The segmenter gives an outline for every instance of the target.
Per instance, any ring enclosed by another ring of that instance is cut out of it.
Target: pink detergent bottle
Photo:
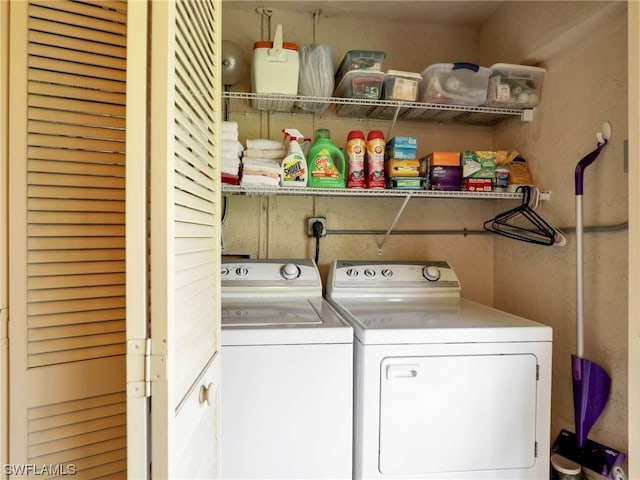
[[[367,170],[366,177],[366,187],[370,189],[385,189],[384,163],[385,147],[385,141],[383,132],[379,130],[371,130],[368,135],[366,145],[366,166]]]
[[[363,131],[351,131],[348,135],[345,149],[347,160],[347,188],[366,188],[365,165],[365,157],[366,143]]]

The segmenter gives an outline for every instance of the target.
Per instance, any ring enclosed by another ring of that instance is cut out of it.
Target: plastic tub
[[[386,56],[386,52],[381,51],[353,50],[346,53],[337,71],[335,78],[335,83],[338,84],[348,72],[357,71],[365,71],[382,72],[382,64]]]
[[[494,65],[490,68],[492,72],[488,82],[487,101],[485,105],[490,106],[510,108],[533,108],[538,104],[540,97],[546,69],[539,67],[499,63]]]
[[[346,73],[336,88],[334,96],[348,98],[358,98],[376,100],[380,98],[385,74],[381,72],[356,70]]]
[[[394,100],[414,102],[417,98],[422,80],[422,76],[418,73],[389,70],[386,74],[384,86],[384,98],[390,100]]]
[[[441,103],[461,105],[481,105],[485,103],[487,98],[487,90],[489,77],[492,71],[488,68],[469,63],[444,63],[432,65],[423,71],[420,98],[424,103]]]

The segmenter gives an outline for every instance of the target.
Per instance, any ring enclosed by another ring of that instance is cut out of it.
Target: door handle
[[[212,383],[207,384],[209,385],[201,385],[199,392],[199,402],[202,406],[205,402],[209,407],[214,403],[215,399],[215,389]]]
[[[417,377],[420,370],[420,365],[416,364],[398,364],[394,365],[388,365],[386,368],[386,380],[403,379],[408,379]]]

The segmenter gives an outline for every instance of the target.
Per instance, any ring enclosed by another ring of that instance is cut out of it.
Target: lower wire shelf
[[[323,188],[257,185],[232,185],[222,183],[222,194],[226,196],[236,195],[257,196],[267,196],[271,195],[284,196],[337,196],[381,198],[386,197],[445,198],[472,199],[522,199],[522,193],[494,192],[452,191],[416,190],[370,189]],[[543,194],[540,199],[544,199]]]

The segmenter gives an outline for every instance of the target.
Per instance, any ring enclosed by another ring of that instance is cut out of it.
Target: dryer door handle
[[[386,379],[389,380],[404,379],[408,379],[417,377],[420,370],[420,364],[396,364],[394,365],[387,365],[386,370]]]

